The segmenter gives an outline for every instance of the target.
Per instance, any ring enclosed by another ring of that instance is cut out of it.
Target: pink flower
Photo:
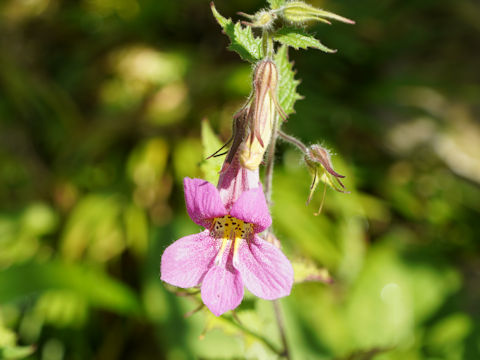
[[[228,170],[234,174],[222,174],[219,183],[220,190],[210,183],[201,179],[184,178],[184,186],[187,212],[195,223],[206,228],[202,232],[181,238],[168,247],[162,255],[161,264],[161,280],[178,287],[185,288],[201,285],[201,297],[206,306],[217,316],[237,307],[242,301],[245,285],[250,292],[263,299],[271,300],[289,295],[293,282],[293,270],[289,261],[278,248],[262,239],[257,234],[263,231],[271,225],[271,219],[262,189],[258,181],[258,175],[253,174],[232,164]],[[256,188],[251,188],[247,185],[256,179]]]

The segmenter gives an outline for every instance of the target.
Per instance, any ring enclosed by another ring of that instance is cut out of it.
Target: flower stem
[[[264,56],[265,58],[272,59],[273,57],[274,50],[272,37],[269,31],[265,30],[264,30],[262,34],[262,45]]]
[[[308,149],[306,145],[305,145],[299,140],[287,134],[280,130],[278,130],[278,133],[279,137],[288,142],[294,145],[302,151],[302,153],[307,154]]]
[[[279,116],[275,115],[273,124],[272,129],[272,133],[270,143],[267,154],[266,169],[265,168],[264,186],[266,199],[269,209],[272,204],[272,191],[273,173],[275,156],[276,140],[277,142],[278,133],[277,129],[278,125],[278,117]],[[266,231],[270,231],[270,227],[269,229]]]
[[[241,330],[245,333],[256,338],[262,342],[271,350],[275,353],[282,357],[284,353],[286,352],[279,349],[271,342],[268,339],[261,335],[247,328],[243,325],[237,321],[231,316],[224,315],[222,318],[226,320],[231,324]]]
[[[279,300],[273,300],[273,304],[275,315],[281,338],[283,348],[283,352],[279,355],[282,356],[288,360],[290,359],[290,356],[289,349],[286,337],[285,327],[281,310],[281,308]]]
[[[275,116],[274,123],[272,127],[272,135],[267,154],[266,168],[265,172],[264,183],[265,194],[268,206],[271,207],[272,203],[272,193],[273,171],[274,166],[276,142],[279,134],[282,133],[279,129],[277,132],[278,124],[278,116]],[[278,354],[288,360],[290,359],[289,349],[286,337],[286,333],[283,319],[281,311],[279,300],[273,300],[273,304],[275,316],[281,339],[283,351]],[[267,239],[269,234],[271,231],[271,227],[267,229]]]

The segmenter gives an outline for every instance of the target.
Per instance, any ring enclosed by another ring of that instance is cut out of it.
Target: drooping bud
[[[350,24],[355,24],[354,21],[336,14],[320,9],[314,7],[310,5],[300,1],[293,1],[285,4],[282,8],[283,12],[281,13],[285,20],[294,24],[299,25],[303,25],[308,22],[313,21],[318,21],[326,23],[331,24],[327,19],[331,19],[339,21]]]
[[[344,178],[345,176],[339,174],[333,170],[333,166],[331,160],[331,155],[329,151],[320,145],[315,144],[310,146],[307,150],[307,155],[308,161],[311,161],[320,164],[328,173],[332,175],[336,178]],[[344,188],[343,184],[338,180],[343,188]]]
[[[277,115],[286,120],[286,114],[278,103],[277,94],[278,81],[279,81],[277,68],[275,64],[272,60],[262,60],[256,67],[253,80],[253,91],[252,98],[246,117],[246,136],[239,149],[240,161],[242,166],[251,170],[257,169],[262,161],[270,140]]]
[[[313,177],[312,183],[310,187],[310,193],[307,200],[307,204],[310,202],[314,192],[320,181],[321,181],[330,186],[337,191],[344,193],[349,193],[340,179],[346,177],[337,173],[333,168],[330,152],[322,146],[315,144],[308,147],[305,156],[305,162]],[[314,215],[318,215],[321,211],[323,204],[323,198],[318,212]],[[325,189],[324,191],[324,197],[325,195]]]

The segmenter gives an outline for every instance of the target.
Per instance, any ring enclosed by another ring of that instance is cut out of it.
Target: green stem
[[[274,54],[273,41],[270,31],[264,30],[262,34],[262,46],[263,50],[264,58],[272,59]]]
[[[267,157],[265,173],[264,182],[264,189],[267,202],[270,209],[272,203],[272,189],[273,173],[275,156],[276,140],[277,142],[278,133],[277,129],[278,125],[278,116],[275,114],[272,129],[272,133],[269,146],[267,153]],[[267,230],[270,231],[270,228]]]
[[[299,140],[287,134],[280,130],[278,130],[278,133],[279,137],[288,142],[294,145],[301,150],[304,155],[307,155],[308,151],[308,149],[306,145],[305,145]]]
[[[234,320],[234,318],[230,316],[224,315],[222,318],[229,322],[231,324],[245,333],[256,338],[266,345],[267,347],[275,353],[281,356],[285,353],[279,349],[271,342],[268,339],[261,335],[247,328],[238,322]]]
[[[266,171],[265,169],[264,185],[265,193],[268,206],[270,209],[272,202],[272,192],[273,174],[275,155],[276,142],[280,131],[278,131],[278,116],[275,114],[272,130],[272,135],[267,154]],[[274,312],[282,343],[283,351],[278,354],[288,360],[290,357],[289,349],[286,337],[286,333],[282,315],[281,313],[280,304],[278,300],[273,301]],[[269,234],[271,231],[271,225],[267,230],[267,239]]]
[[[285,359],[289,360],[290,356],[289,349],[286,337],[285,327],[282,314],[281,312],[281,308],[279,300],[278,299],[273,301],[274,310],[277,323],[280,333],[283,348],[283,352],[280,355],[284,357]]]
[[[278,136],[278,115],[275,114],[272,127],[272,133],[268,150],[267,157],[264,181],[264,189],[268,207],[271,208],[272,202],[272,196],[273,174],[275,155],[276,144]],[[288,360],[290,359],[289,350],[287,341],[285,328],[279,302],[274,299],[273,304],[275,316],[281,339],[283,349],[281,352],[277,352],[280,356]],[[274,51],[273,40],[271,34],[264,29],[262,39],[264,58],[273,59]],[[271,231],[271,225],[267,230],[267,240]]]

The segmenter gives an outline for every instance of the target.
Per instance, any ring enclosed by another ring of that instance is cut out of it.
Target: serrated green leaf
[[[286,1],[287,0],[268,0],[268,2],[270,6],[271,9],[277,9],[284,5]]]
[[[312,35],[307,33],[302,29],[287,27],[288,28],[283,28],[276,32],[274,39],[279,42],[283,44],[294,48],[298,50],[299,48],[306,49],[309,47],[321,50],[328,53],[333,53],[337,51],[329,48],[324,45]]]
[[[296,92],[297,87],[301,81],[295,79],[295,74],[293,70],[293,64],[288,61],[288,46],[282,45],[275,56],[275,60],[279,73],[279,79],[280,79],[278,91],[278,99],[281,106],[286,113],[290,114],[294,112],[294,105],[297,100],[302,99],[302,96]]]
[[[209,120],[203,120],[202,123],[201,132],[203,151],[204,159],[205,159],[220,149],[222,143],[214,133],[208,121]],[[221,170],[222,164],[224,157],[212,157],[207,160],[205,160],[201,164],[201,169],[206,180],[214,184],[217,182],[220,170]]]
[[[223,17],[216,9],[212,1],[211,5],[211,9],[214,16],[219,24],[223,29],[225,33],[230,39],[229,49],[238,53],[241,57],[243,59],[252,63],[255,63],[263,57],[262,42],[261,38],[254,36],[250,27],[243,27],[238,21],[235,25],[231,19]]]

